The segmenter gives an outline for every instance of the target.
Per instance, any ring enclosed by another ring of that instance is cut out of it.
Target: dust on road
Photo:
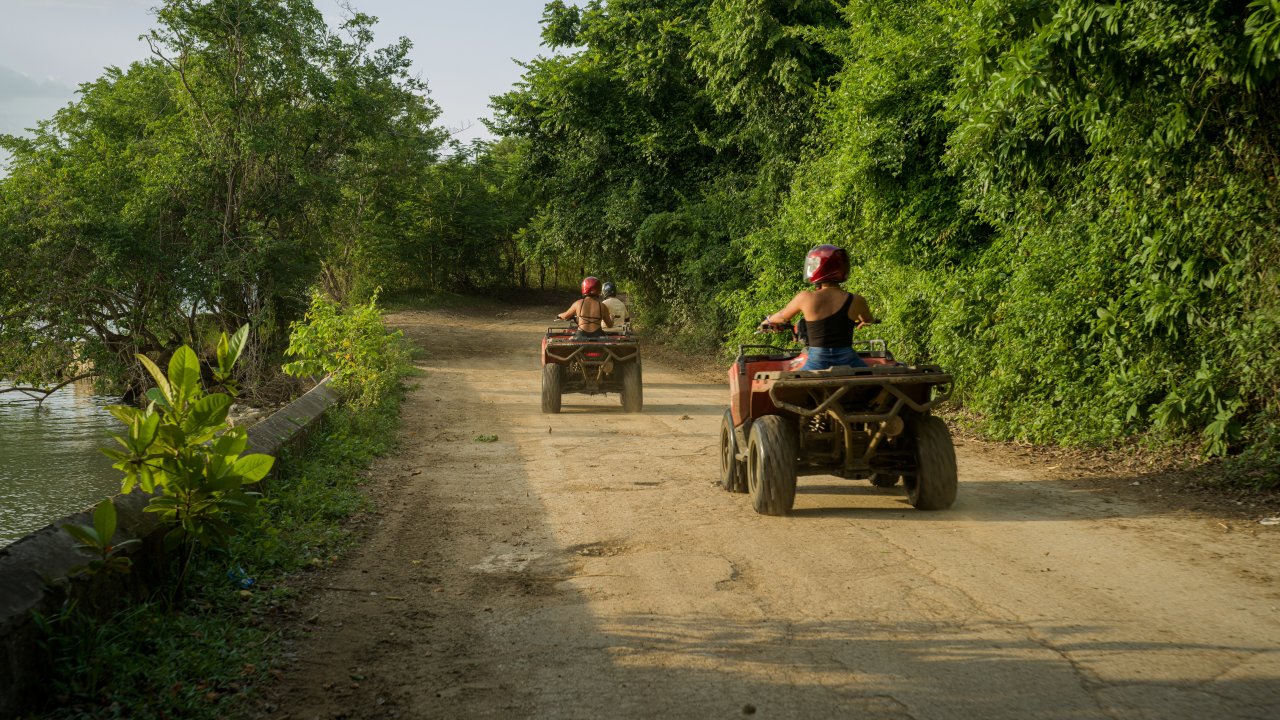
[[[371,487],[379,511],[361,547],[318,580],[300,615],[289,673],[270,694],[274,717],[299,718],[828,718],[1274,718],[1280,716],[1280,603],[1275,532],[1224,534],[1213,519],[1175,513],[990,457],[975,445],[959,445],[960,496],[952,511],[925,513],[911,509],[901,491],[830,478],[801,478],[793,515],[783,518],[756,516],[745,497],[716,487],[718,424],[726,402],[726,386],[646,360],[644,414],[623,414],[617,397],[566,396],[562,415],[539,413],[538,341],[550,309],[484,313],[402,312],[389,319],[424,350],[422,376],[404,404],[401,451],[375,465]]]

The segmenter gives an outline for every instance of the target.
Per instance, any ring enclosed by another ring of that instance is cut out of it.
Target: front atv
[[[541,408],[544,413],[560,413],[563,393],[601,394],[613,392],[619,394],[624,412],[640,412],[643,407],[642,377],[639,341],[627,325],[620,333],[608,333],[600,337],[588,338],[576,337],[576,328],[572,325],[566,327],[548,327],[542,342],[542,379]]]
[[[944,510],[953,504],[957,491],[957,470],[953,443],[947,425],[931,414],[931,409],[948,397],[952,377],[936,365],[908,366],[894,360],[881,339],[854,343],[867,368],[839,367],[818,371],[800,371],[807,357],[806,352],[767,345],[742,345],[729,373],[730,404],[721,425],[721,484],[727,491],[751,493],[753,508],[763,515],[785,515],[793,508],[798,475],[833,475],[850,479],[864,479],[885,488],[902,480],[912,506],[922,510]]]

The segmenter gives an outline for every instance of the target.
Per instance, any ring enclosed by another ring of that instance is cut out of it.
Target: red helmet
[[[849,272],[849,260],[846,251],[833,245],[823,244],[815,247],[807,253],[804,269],[805,279],[810,283],[833,282],[838,283],[846,280]]]
[[[587,296],[598,296],[601,291],[601,283],[597,277],[589,276],[582,281],[581,288],[582,295]]]

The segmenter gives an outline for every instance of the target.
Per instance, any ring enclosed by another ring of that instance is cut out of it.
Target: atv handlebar
[[[789,322],[777,323],[770,323],[767,318],[757,327],[756,334],[767,333],[779,333],[783,332],[794,333],[795,329],[795,325]]]
[[[774,323],[770,323],[767,319],[761,322],[757,328],[757,333],[782,332],[795,332],[795,326],[792,322]],[[861,321],[856,324],[855,329],[858,329],[881,323],[881,319],[873,319],[868,321]]]

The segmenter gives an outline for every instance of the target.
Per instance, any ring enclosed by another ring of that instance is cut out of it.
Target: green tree
[[[140,389],[144,381],[131,359],[135,353],[164,356],[185,343],[208,353],[213,334],[253,320],[257,330],[240,366],[245,377],[260,378],[273,372],[287,339],[287,323],[304,312],[308,288],[322,275],[340,296],[358,284],[350,272],[369,272],[368,258],[414,223],[411,206],[445,136],[430,126],[439,113],[409,72],[407,40],[377,51],[371,47],[373,18],[356,13],[344,23],[345,38],[329,30],[310,0],[167,0],[157,10],[158,27],[148,35],[154,58],[81,87],[81,98],[38,127],[34,139],[0,138],[13,155],[9,176],[0,181],[0,250],[11,259],[0,296],[0,377],[46,383],[91,366],[101,375]]]

